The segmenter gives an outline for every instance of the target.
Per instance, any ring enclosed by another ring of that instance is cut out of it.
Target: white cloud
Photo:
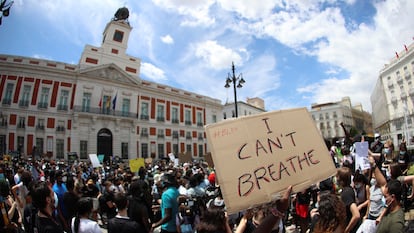
[[[236,64],[240,64],[242,60],[241,56],[236,52],[230,49],[218,44],[217,41],[213,41],[209,40],[201,43],[196,44],[195,52],[195,56],[202,59],[206,64],[210,68],[218,70],[226,68],[232,61]]]
[[[161,37],[161,41],[166,44],[174,44],[174,39],[169,35],[164,35],[166,36]]]
[[[140,70],[142,74],[142,75],[156,82],[163,81],[167,80],[167,79],[163,70],[149,63],[143,62],[142,61]]]
[[[213,0],[152,0],[156,5],[169,11],[176,12],[181,15],[185,17],[180,25],[193,27],[198,26],[208,26],[214,24],[215,20],[209,16],[209,9],[211,5],[216,1]]]

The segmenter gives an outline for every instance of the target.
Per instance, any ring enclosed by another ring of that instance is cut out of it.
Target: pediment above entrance
[[[79,71],[80,75],[94,78],[107,79],[105,80],[132,85],[137,85],[140,83],[138,77],[133,77],[118,67],[117,65],[113,64],[107,64],[109,65],[105,65],[88,68]]]

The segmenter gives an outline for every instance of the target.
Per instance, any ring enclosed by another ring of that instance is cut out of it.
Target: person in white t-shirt
[[[86,197],[79,199],[79,200],[77,204],[77,216],[73,218],[72,217],[71,226],[72,233],[102,233],[102,231],[100,227],[96,221],[89,219],[90,214],[92,213],[93,205],[92,198]]]

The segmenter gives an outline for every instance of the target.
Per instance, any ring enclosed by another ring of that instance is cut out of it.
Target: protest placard
[[[89,157],[92,164],[92,167],[97,168],[95,167],[100,167],[102,166],[101,163],[100,163],[98,158],[96,154],[89,154]]]
[[[184,153],[179,153],[179,157],[178,155],[180,163],[191,162],[192,160],[192,156],[191,152],[188,152]]]
[[[220,185],[227,211],[233,213],[271,201],[281,192],[285,191],[289,185],[293,185],[293,192],[300,191],[335,174],[336,169],[327,147],[323,140],[306,108],[299,108],[290,110],[276,111],[235,119],[231,119],[214,124],[205,126],[208,141],[216,171],[216,177]]]
[[[363,171],[371,168],[368,157],[368,142],[366,141],[362,142],[358,142],[354,143],[355,149],[355,168],[361,171]]]
[[[129,161],[129,165],[131,172],[138,172],[140,168],[141,167],[145,167],[145,159],[143,158],[137,158],[135,159],[130,159]]]

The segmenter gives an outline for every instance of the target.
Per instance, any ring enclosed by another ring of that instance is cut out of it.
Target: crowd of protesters
[[[205,162],[197,161],[178,164],[166,159],[148,163],[137,172],[131,172],[129,167],[116,163],[94,168],[91,163],[75,161],[71,164],[44,159],[38,160],[1,160],[0,165],[0,199],[2,215],[0,219],[1,232],[29,233],[64,232],[71,233],[102,232],[101,228],[106,228],[109,233],[118,232],[129,232],[194,233],[270,233],[286,232],[289,227],[298,232],[356,232],[361,229],[365,232],[409,232],[411,223],[405,218],[411,206],[414,177],[406,174],[411,162],[405,143],[402,141],[397,154],[391,141],[381,142],[378,137],[369,147],[370,169],[361,170],[355,167],[355,159],[353,143],[364,140],[363,136],[346,142],[331,144],[328,149],[338,170],[336,175],[297,193],[291,193],[292,188],[287,188],[284,198],[231,215],[226,214],[225,201],[216,182],[214,169]],[[370,221],[374,223],[368,227]]]

